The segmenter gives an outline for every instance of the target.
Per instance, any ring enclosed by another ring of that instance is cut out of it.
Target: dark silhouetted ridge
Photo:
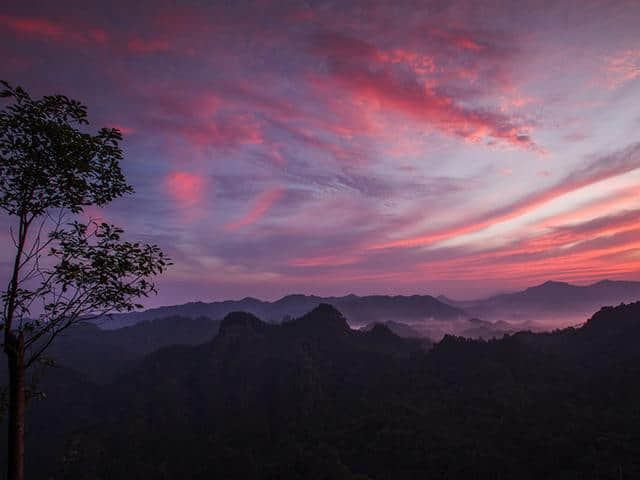
[[[387,321],[385,322],[373,322],[366,325],[359,330],[364,331],[370,331],[374,329],[377,325],[383,325],[388,328],[391,332],[400,337],[405,338],[419,338],[423,336],[420,333],[410,326],[404,323],[391,321]]]
[[[628,304],[622,304],[616,307],[605,307],[601,309],[589,319],[581,329],[583,334],[602,337],[609,337],[626,336],[630,338],[640,333],[640,302]]]
[[[283,328],[294,329],[310,334],[318,334],[335,335],[344,336],[353,333],[342,313],[330,304],[322,303],[308,313],[297,319],[287,322],[282,325]]]
[[[364,330],[367,332],[371,335],[380,336],[394,335],[390,328],[385,324],[379,323],[375,323],[370,329]]]
[[[219,335],[222,336],[227,335],[232,332],[240,332],[245,331],[262,332],[269,328],[269,325],[264,322],[251,313],[238,311],[239,312],[232,312],[225,316],[220,325],[219,330]]]

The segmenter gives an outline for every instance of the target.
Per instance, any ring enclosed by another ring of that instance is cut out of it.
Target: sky
[[[604,279],[640,279],[640,1],[520,1],[181,1],[40,2],[7,0],[0,7],[0,77],[36,96],[60,93],[87,104],[92,128],[118,127],[124,135],[122,169],[137,192],[102,209],[89,208],[84,214],[123,226],[129,239],[159,244],[175,263],[158,282],[159,295],[147,301],[146,306],[253,296],[272,300],[288,293],[341,294],[445,294],[454,298],[474,298],[552,280],[584,284]],[[5,272],[9,260],[7,252],[1,258]]]

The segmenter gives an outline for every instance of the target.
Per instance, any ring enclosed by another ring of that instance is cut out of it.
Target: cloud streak
[[[518,201],[456,225],[422,235],[380,243],[371,247],[375,249],[427,246],[433,243],[482,230],[494,225],[509,221],[522,216],[564,195],[589,186],[601,181],[629,172],[640,167],[640,144],[634,144],[621,151],[599,158],[580,169],[570,174],[550,188],[531,194]]]
[[[31,17],[21,17],[4,15],[0,15],[0,25],[11,30],[20,35],[39,38],[56,41],[66,41],[81,44],[92,43],[103,44],[107,43],[108,39],[107,33],[101,28],[75,28],[71,26],[49,20],[45,18]]]
[[[224,227],[226,231],[234,232],[253,224],[263,218],[276,202],[280,200],[284,194],[284,190],[277,187],[275,188],[267,189],[256,197],[248,211],[244,215],[229,223]]]
[[[530,137],[531,127],[503,114],[486,109],[463,107],[453,98],[443,93],[444,88],[439,88],[437,79],[430,79],[429,74],[435,72],[438,67],[431,56],[398,49],[389,52],[381,51],[365,42],[337,34],[319,36],[315,41],[315,50],[327,57],[329,64],[329,77],[324,88],[344,88],[351,92],[357,101],[369,103],[380,109],[395,111],[432,126],[449,135],[461,137],[474,143],[489,137],[520,148],[543,152],[543,148],[537,145]],[[474,45],[473,51],[484,50],[469,39],[456,39],[456,43],[462,42],[467,47]],[[403,65],[409,66],[410,74],[394,68]]]

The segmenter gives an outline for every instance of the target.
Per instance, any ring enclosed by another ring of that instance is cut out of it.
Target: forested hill
[[[247,313],[232,313],[223,320],[218,336],[200,345],[162,348],[125,369],[115,380],[101,387],[63,368],[48,372],[45,383],[49,398],[33,403],[29,412],[27,478],[95,479],[99,478],[352,479],[470,479],[548,479],[620,478],[640,478],[640,303],[602,309],[581,327],[540,334],[518,333],[499,340],[480,341],[448,336],[427,352],[419,341],[399,338],[383,325],[365,332],[351,330],[338,310],[323,304],[297,320],[272,326]]]

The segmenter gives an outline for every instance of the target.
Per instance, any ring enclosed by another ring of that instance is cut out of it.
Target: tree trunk
[[[9,366],[9,415],[8,444],[8,480],[24,480],[24,444],[25,422],[25,379],[24,356],[24,335],[20,331],[17,336],[11,332],[7,337],[11,344],[6,349]]]

